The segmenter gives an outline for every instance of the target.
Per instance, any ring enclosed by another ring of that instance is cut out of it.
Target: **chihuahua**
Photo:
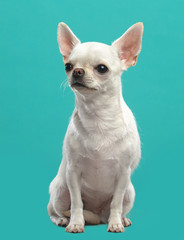
[[[66,226],[66,231],[75,233],[84,232],[84,227],[85,223],[91,224],[108,223],[108,231],[113,232],[124,232],[124,227],[131,226],[131,221],[127,218],[127,214],[133,206],[135,195],[135,191],[131,181],[131,175],[139,162],[141,154],[140,140],[135,119],[131,111],[126,104],[122,96],[121,74],[131,66],[135,65],[142,46],[143,24],[140,22],[129,28],[120,38],[113,42],[111,46],[102,43],[94,42],[81,43],[66,24],[61,22],[58,26],[57,38],[61,54],[62,54],[69,85],[75,94],[75,108],[70,121],[65,137],[63,145],[63,158],[57,174],[51,183],[49,188],[50,200],[47,208],[51,221],[57,225],[62,226]]]

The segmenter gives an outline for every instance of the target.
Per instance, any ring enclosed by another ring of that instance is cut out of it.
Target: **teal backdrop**
[[[99,1],[73,0],[68,1],[34,0],[30,1],[16,0],[0,0],[0,7],[0,134],[0,149],[1,218],[1,239],[128,239],[184,239],[183,228],[184,199],[183,184],[184,160],[184,82],[183,71],[184,41],[183,20],[184,2],[179,0],[130,1],[116,0]],[[87,226],[84,234],[70,234],[65,232],[64,228],[57,227],[50,222],[46,207],[49,200],[48,188],[49,184],[56,174],[62,157],[62,145],[67,126],[74,107],[74,96],[69,87],[64,85],[60,86],[66,79],[62,58],[59,52],[56,38],[57,24],[62,21],[67,23],[82,42],[89,41],[97,41],[109,44],[120,36],[133,24],[142,20],[144,24],[143,47],[136,66],[129,69],[122,77],[124,98],[136,117],[142,143],[142,158],[139,166],[132,176],[132,180],[136,190],[136,202],[130,214],[133,225],[122,234],[106,233],[107,225]]]

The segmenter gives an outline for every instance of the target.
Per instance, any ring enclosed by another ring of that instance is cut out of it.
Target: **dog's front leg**
[[[122,214],[123,208],[122,210],[123,204],[122,205],[125,192],[130,180],[130,175],[131,171],[130,168],[127,168],[126,170],[125,168],[117,180],[117,185],[116,185],[112,200],[110,208],[110,212],[109,221],[108,231],[113,232],[124,232],[124,228],[122,222]]]
[[[81,197],[81,174],[80,169],[77,168],[73,166],[70,166],[67,171],[67,180],[68,188],[70,193],[71,203],[71,210],[70,208],[71,213],[70,222],[66,229],[67,232],[73,232],[75,233],[80,232],[84,232],[84,224],[83,209],[83,205]]]

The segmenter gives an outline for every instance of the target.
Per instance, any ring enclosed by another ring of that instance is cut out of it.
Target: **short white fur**
[[[141,156],[140,140],[135,120],[131,111],[126,104],[122,96],[121,75],[124,70],[131,66],[135,65],[142,46],[143,23],[137,23],[130,28],[117,40],[110,46],[105,44],[93,42],[81,43],[65,23],[58,24],[58,42],[60,51],[63,56],[64,63],[72,63],[73,69],[67,73],[69,84],[74,92],[75,96],[75,108],[68,127],[64,141],[63,148],[63,158],[58,173],[49,186],[50,200],[48,206],[48,212],[52,221],[57,225],[67,225],[66,231],[71,232],[83,232],[85,221],[92,224],[105,223],[109,222],[108,231],[115,232],[124,232],[124,226],[128,226],[132,223],[126,216],[133,206],[135,195],[135,191],[131,181],[131,174],[138,164]],[[72,77],[73,70],[78,68],[85,70],[83,81],[87,87],[72,87],[73,75]],[[108,69],[107,73],[102,74],[97,71],[97,65],[104,64]]]

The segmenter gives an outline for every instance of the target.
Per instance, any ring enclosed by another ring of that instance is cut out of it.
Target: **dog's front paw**
[[[124,227],[122,223],[117,223],[109,222],[108,230],[106,231],[111,232],[124,232]]]
[[[75,223],[77,224],[73,223],[71,223],[66,227],[65,231],[72,233],[79,233],[84,232],[84,225],[83,224],[79,224]]]

